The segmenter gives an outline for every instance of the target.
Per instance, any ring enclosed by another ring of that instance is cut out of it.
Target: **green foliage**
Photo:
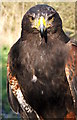
[[[9,49],[10,48],[5,46],[3,47],[2,48],[2,106],[3,104],[2,108],[7,112],[9,112],[10,108],[8,103],[7,94],[6,86],[7,74],[7,57]]]

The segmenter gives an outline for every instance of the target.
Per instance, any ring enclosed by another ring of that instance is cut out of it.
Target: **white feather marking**
[[[26,103],[26,100],[25,100],[23,95],[20,89],[17,89],[16,96],[17,94],[17,99],[20,104],[20,105],[24,112],[25,112],[26,109],[27,113],[32,113],[33,111],[33,110],[30,105]],[[40,119],[37,113],[35,112],[37,111],[34,111],[38,119],[39,120],[40,120]]]
[[[37,76],[33,75],[33,77],[31,81],[35,83],[37,80]]]
[[[42,89],[41,93],[43,96],[44,93]]]

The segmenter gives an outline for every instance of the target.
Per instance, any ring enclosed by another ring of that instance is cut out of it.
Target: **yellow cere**
[[[41,24],[43,24],[46,28],[46,23],[44,18],[45,17],[41,16],[38,22],[38,29]]]

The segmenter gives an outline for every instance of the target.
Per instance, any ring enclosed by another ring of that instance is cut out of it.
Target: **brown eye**
[[[35,19],[33,16],[30,16],[29,18],[31,22]]]
[[[31,19],[34,20],[35,19],[32,15]]]

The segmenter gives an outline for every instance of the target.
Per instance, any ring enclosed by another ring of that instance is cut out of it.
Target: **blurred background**
[[[12,120],[12,117],[14,120],[18,118],[19,120],[20,116],[19,115],[15,115],[14,112],[12,112],[12,110],[10,109],[9,103],[8,104],[7,93],[6,93],[6,80],[7,80],[7,75],[6,74],[7,74],[6,65],[7,65],[7,56],[8,56],[9,49],[10,50],[11,46],[19,39],[20,36],[21,36],[21,22],[22,22],[23,15],[25,14],[26,11],[31,7],[37,4],[41,4],[40,2],[33,2],[31,3],[31,2],[27,2],[26,4],[25,2],[4,2],[0,4],[0,10],[1,12],[0,12],[1,14],[0,14],[0,78],[2,78],[2,79],[0,79],[0,88],[2,83],[2,92],[1,89],[0,89],[0,93],[2,93],[2,115],[0,110],[0,116],[2,116],[3,119],[5,119],[5,118],[11,118],[11,120]],[[75,18],[76,15],[75,15],[75,11],[77,10],[75,9],[76,7],[75,7],[76,6],[76,3],[73,2],[56,2],[54,3],[54,2],[48,3],[47,2],[46,3],[44,2],[44,4],[47,4],[53,7],[53,8],[55,8],[55,10],[57,10],[57,12],[59,13],[62,19],[62,22],[63,22],[63,28],[67,35],[71,37],[77,36],[75,35],[75,29],[76,29],[76,26],[75,26],[75,19],[77,19]],[[0,105],[1,105],[1,99],[0,99]],[[1,94],[0,94],[0,98],[1,98]],[[42,3],[43,4],[43,2]],[[1,73],[3,73],[1,74]],[[14,118],[15,118],[15,119]]]

